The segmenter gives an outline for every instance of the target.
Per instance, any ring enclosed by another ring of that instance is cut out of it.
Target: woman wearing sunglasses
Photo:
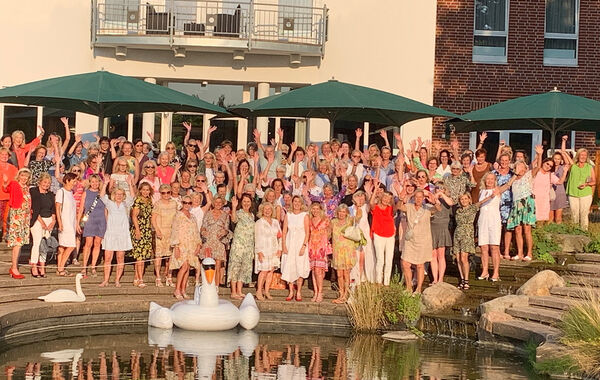
[[[154,266],[156,279],[155,283],[157,287],[162,287],[161,274],[161,268],[163,260],[165,261],[165,277],[167,286],[173,286],[171,275],[169,268],[169,262],[172,252],[170,241],[171,237],[171,230],[174,218],[177,212],[178,205],[176,200],[172,198],[172,189],[170,185],[164,184],[159,187],[160,199],[154,205],[152,216],[152,225],[155,231],[155,249]]]

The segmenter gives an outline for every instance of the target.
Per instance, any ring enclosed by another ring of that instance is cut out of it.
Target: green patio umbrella
[[[309,86],[299,88],[283,93],[234,106],[227,108],[230,112],[247,117],[273,116],[284,117],[321,118],[330,120],[331,127],[336,120],[366,122],[399,126],[409,121],[427,117],[438,116],[453,118],[457,115],[423,103],[390,93],[366,87],[340,82],[336,80],[329,81]]]
[[[216,114],[220,116],[231,115],[223,108],[212,104],[195,97],[158,85],[153,84],[134,78],[115,74],[105,71],[73,75],[42,80],[0,89],[0,103],[9,103],[44,106],[60,109],[76,111],[99,116],[99,124],[102,125],[104,117],[133,113],[156,112],[176,112],[183,111]]]
[[[567,94],[559,91],[556,88],[552,91],[545,93],[521,97],[502,102],[462,115],[460,120],[451,120],[447,123],[455,128],[455,132],[463,132],[497,130],[542,129],[551,133],[551,150],[554,151],[557,133],[568,130],[589,131],[600,131],[600,102],[592,99]]]

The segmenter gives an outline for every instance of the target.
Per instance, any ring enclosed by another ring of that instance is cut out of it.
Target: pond
[[[165,331],[134,324],[130,326],[74,329],[43,333],[0,342],[0,377],[11,379],[206,379],[412,379],[540,379],[530,368],[525,359],[517,355],[478,346],[471,342],[429,337],[414,343],[398,343],[387,341],[376,335],[350,335],[348,331],[308,330],[282,332],[267,326],[259,325],[255,331],[238,330],[219,333],[188,332],[181,330]]]

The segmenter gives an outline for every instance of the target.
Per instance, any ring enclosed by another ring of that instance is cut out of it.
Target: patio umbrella
[[[463,132],[497,130],[542,129],[550,132],[551,140],[551,151],[554,151],[557,133],[568,130],[589,131],[600,131],[600,102],[592,99],[567,94],[559,91],[556,88],[552,91],[545,93],[521,97],[502,102],[462,115],[460,120],[451,120],[447,123],[454,126],[456,132]]]
[[[227,108],[230,112],[247,117],[273,116],[288,117],[317,118],[329,119],[332,127],[335,120],[366,122],[399,126],[409,121],[433,116],[458,117],[457,115],[429,105],[394,94],[370,88],[346,83],[334,80],[296,89],[283,93],[234,106]]]
[[[133,113],[156,112],[172,112],[183,111],[216,114],[220,116],[231,115],[223,108],[212,104],[195,97],[158,85],[153,84],[134,78],[115,74],[105,71],[73,75],[42,80],[0,89],[0,103],[7,103],[44,106],[60,109],[76,111],[99,116],[99,125],[102,126],[104,117]]]

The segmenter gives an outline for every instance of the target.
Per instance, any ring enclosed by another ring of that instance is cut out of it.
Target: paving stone
[[[598,276],[589,274],[591,275],[563,275],[563,279],[566,281],[567,285],[581,285],[589,287],[600,287],[600,279]]]
[[[537,345],[549,339],[554,339],[560,336],[561,332],[557,328],[542,324],[523,320],[511,320],[513,321],[501,322],[497,322],[493,324],[493,334],[497,336],[501,336],[525,342],[534,341]]]
[[[585,262],[596,263],[600,264],[600,254],[594,253],[579,253],[575,255],[576,260],[579,261]]]
[[[530,296],[529,299],[529,306],[536,306],[554,309],[561,310],[567,310],[579,302],[573,299],[554,296]]]
[[[600,289],[588,287],[555,287],[551,289],[551,294],[557,296],[577,298],[582,299],[580,298],[585,298],[590,295],[600,296]]]
[[[547,324],[554,324],[560,322],[562,318],[564,311],[560,311],[546,308],[527,306],[529,307],[515,307],[507,308],[505,312],[513,317],[522,319],[530,321],[534,321]]]
[[[569,264],[567,267],[568,270],[572,272],[579,273],[596,274],[596,275],[600,274],[600,265],[592,264]]]

